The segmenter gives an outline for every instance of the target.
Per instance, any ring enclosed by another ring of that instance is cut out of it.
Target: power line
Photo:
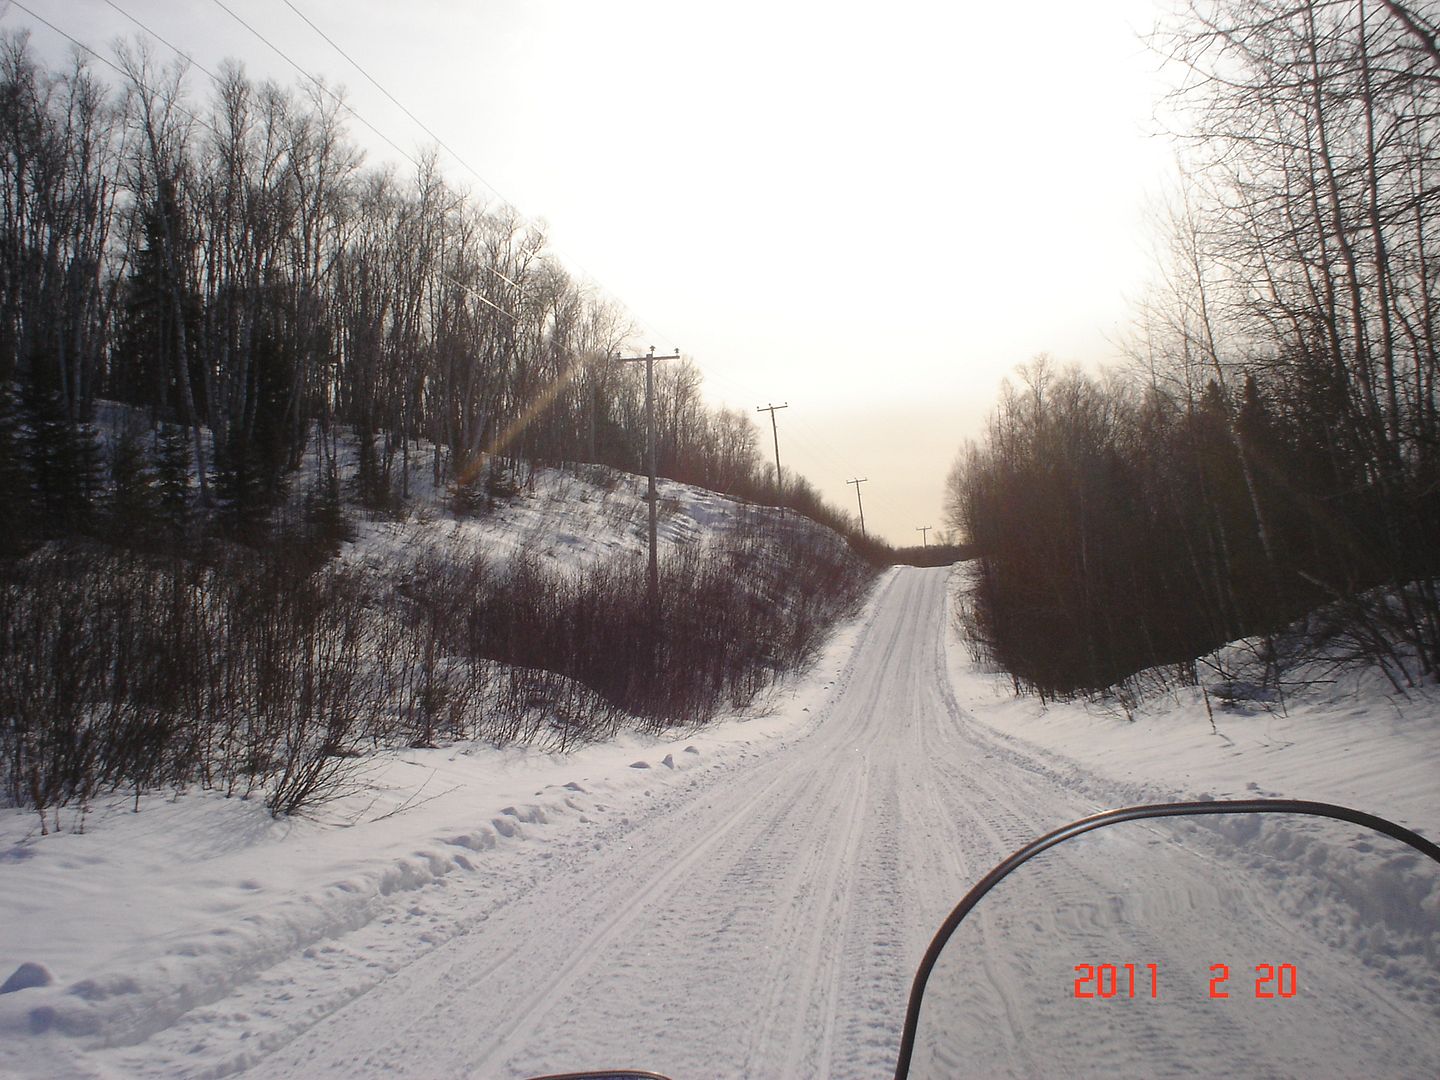
[[[111,68],[123,76],[125,72],[110,60],[72,36],[31,9],[20,0],[11,0],[14,6],[19,8],[34,19],[68,40],[76,46]]]
[[[217,4],[331,98],[340,107],[344,109],[384,140],[418,169],[420,165],[351,106],[256,30],[220,0],[214,0]],[[107,5],[207,75],[219,86],[224,82],[220,77],[112,0],[104,0]],[[476,289],[437,270],[436,274],[442,280],[464,291],[512,321],[516,321],[516,316],[498,305]],[[21,3],[16,4],[24,10],[127,78],[133,77],[90,48],[33,13]],[[177,104],[180,109],[219,137],[220,133],[215,127],[188,110]],[[487,265],[486,269],[518,289],[519,285],[507,276],[494,268]]]
[[[840,450],[835,443],[807,421],[802,413],[791,419],[788,438],[803,451],[813,467],[823,470],[823,475],[838,477],[848,470],[855,476],[858,471],[854,454]],[[709,386],[718,386],[729,392],[732,398],[748,397],[752,399],[762,396],[754,386],[737,380],[712,366],[697,365],[705,375]],[[898,520],[909,515],[909,510],[898,503],[886,493],[884,484],[878,493],[872,492],[872,500],[885,516]],[[810,478],[814,480],[816,474],[810,473]],[[824,486],[830,488],[830,482],[825,482]]]
[[[508,200],[474,168],[290,0],[285,0],[288,7],[465,169],[528,224],[535,223]],[[420,163],[334,91],[221,0],[213,0],[217,6],[318,89],[418,169]],[[150,92],[155,92],[139,79],[30,8],[23,0],[12,0],[18,8],[112,70]],[[113,0],[104,0],[109,7],[220,85],[222,78]],[[602,285],[584,266],[556,245],[549,245],[553,251],[567,259],[641,324],[653,331],[657,328]],[[473,287],[437,270],[437,276],[513,321],[517,317]],[[799,428],[817,443],[818,457],[838,467],[843,457],[830,442],[801,421]],[[754,396],[754,392],[722,376],[714,367],[695,365],[709,377]],[[221,138],[215,126],[178,102],[171,103],[177,110]],[[521,285],[493,266],[485,269],[518,290]],[[778,429],[775,434],[777,466],[777,487],[783,485],[783,474],[779,471]],[[775,420],[773,407],[771,412],[772,428]],[[800,443],[812,441],[801,436]]]
[[[220,77],[196,61],[192,55],[183,51],[117,4],[112,0],[103,0],[106,4],[144,32],[152,36],[208,76],[217,83],[221,82]]]
[[[156,90],[140,80],[136,74],[126,70],[105,56],[38,14],[20,0],[9,0],[12,4],[118,74],[151,94],[157,94]],[[175,100],[171,100],[169,104],[196,123],[206,128],[219,137],[219,132],[208,121]],[[184,53],[179,53],[183,59],[190,60]]]
[[[534,226],[534,221],[520,211],[455,150],[383,85],[364,67],[290,0],[284,0],[287,6],[319,36],[443,149],[459,164],[472,175],[502,203],[516,211],[529,225]],[[488,266],[484,268],[518,290],[521,286],[496,268]],[[477,297],[503,313],[510,315],[476,292]]]
[[[298,7],[294,0],[284,0],[285,4],[319,36],[422,130],[502,202],[516,210],[522,218],[533,225],[533,220],[522,212],[431,128],[374,77],[369,71]],[[654,324],[644,318],[628,304],[603,286],[579,261],[556,245],[551,244],[551,249],[572,264],[587,278],[619,302],[620,306],[661,340],[675,340],[674,336],[659,331]],[[842,456],[828,441],[808,427],[801,421],[801,431],[808,431],[813,439],[820,444],[820,456],[838,464]],[[701,367],[702,372],[712,379],[716,378],[715,367]],[[752,390],[731,382],[731,386],[742,390],[745,396],[757,396]],[[495,273],[511,284],[516,284],[497,271],[490,268]],[[721,376],[717,381],[724,383],[729,381]],[[888,506],[888,500],[882,499],[882,505]]]
[[[235,12],[221,0],[212,0],[212,2],[283,59],[300,74],[311,81],[320,90],[331,98],[339,107],[343,108],[389,145],[399,154],[417,168],[421,168],[420,163],[376,127],[332,90],[320,79],[313,75]]]
[[[319,36],[399,109],[499,200],[514,211],[528,226],[536,227],[535,219],[521,210],[433,130],[384,86],[357,60],[346,51],[312,19],[303,12],[290,0],[284,0],[287,6]],[[550,250],[570,264],[596,287],[612,299],[638,323],[663,340],[675,340],[674,336],[659,331],[657,327],[610,290],[573,255],[554,244],[547,244]],[[494,273],[506,280],[510,280],[491,268]]]
[[[512,313],[500,307],[476,289],[447,275],[441,271],[435,270],[437,277],[455,287],[459,288],[509,319],[513,322],[518,322],[518,317]],[[499,276],[509,281],[504,275],[494,271]]]
[[[388,98],[504,204],[514,210],[528,226],[535,228],[535,220],[520,210],[393,95],[292,3],[286,0],[287,6]],[[211,0],[219,7],[298,72],[310,81],[419,170],[420,163],[326,85],[252,26],[221,0]],[[556,245],[550,244],[552,250],[565,257],[596,285],[609,294],[628,312],[637,315],[625,302],[606,288],[576,260],[569,256]],[[480,294],[474,293],[485,303],[513,319],[513,315]],[[495,268],[485,268],[518,289],[518,284]]]
[[[429,126],[374,77],[359,61],[352,56],[291,0],[284,0],[287,6],[321,38],[488,190],[505,205],[515,211],[526,224],[535,227],[535,219],[522,211]],[[319,80],[238,15],[222,0],[212,1],[300,73],[313,82],[373,132],[419,169],[419,164],[350,105],[339,98]],[[608,288],[575,257],[552,242],[548,247],[575,267],[581,274],[613,299],[639,323],[663,340],[675,340],[674,336],[660,332],[656,326]],[[487,269],[518,289],[518,284],[493,267]],[[105,1],[115,7],[113,0]]]
[[[845,471],[856,472],[854,455],[839,450],[833,442],[804,420],[803,413],[792,419],[789,438],[801,449],[814,467],[824,470],[822,475],[840,477]],[[718,386],[730,392],[730,396],[755,398],[762,396],[753,385],[738,381],[712,365],[696,364],[710,387]],[[872,493],[872,499],[884,514],[897,520],[908,515],[910,511],[885,494],[883,485],[878,495]]]
[[[858,471],[853,454],[842,451],[827,437],[822,434],[805,420],[802,413],[790,421],[791,439],[809,452],[808,457],[819,461],[838,476],[849,470],[853,475]],[[755,387],[729,377],[712,365],[699,366],[709,382],[731,391],[734,397],[748,397],[752,399],[761,396]],[[899,512],[883,495],[879,500],[884,509]]]
[[[513,207],[513,203],[508,200],[457,152],[387,89],[362,65],[348,53],[290,0],[284,0],[287,6],[411,120],[494,195],[503,202]]]

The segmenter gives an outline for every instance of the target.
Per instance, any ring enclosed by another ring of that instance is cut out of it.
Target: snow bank
[[[1112,790],[1096,793],[1104,805],[1203,798],[1292,798],[1346,804],[1393,820],[1434,839],[1440,834],[1440,687],[1424,687],[1400,694],[1380,672],[1361,668],[1335,680],[1300,687],[1269,702],[1245,701],[1195,687],[1159,693],[1129,711],[1111,703],[1080,700],[1042,705],[1033,697],[1015,697],[1008,676],[976,671],[951,619],[949,664],[958,699],[979,723],[1007,739],[1018,741],[1062,769],[1077,767],[1113,782]],[[954,570],[956,586],[966,571]]]
[[[85,1048],[138,1043],[282,960],[409,911],[414,896],[463,877],[461,888],[483,891],[513,883],[532,861],[550,859],[555,834],[567,833],[566,843],[606,822],[624,821],[627,805],[713,761],[717,752],[739,754],[765,725],[759,722],[704,739],[709,753],[696,744],[626,736],[567,755],[480,746],[380,754],[367,768],[363,788],[329,805],[319,818],[272,819],[260,803],[205,792],[144,800],[137,815],[126,798],[111,799],[86,817],[84,830],[41,837],[34,818],[10,810],[0,817],[0,860],[5,884],[0,909],[0,978],[31,968],[23,986],[0,996],[0,1045],[24,1036],[75,1039]],[[437,928],[424,947],[438,947],[454,929]]]

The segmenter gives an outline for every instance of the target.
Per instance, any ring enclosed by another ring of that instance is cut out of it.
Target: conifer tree
[[[145,543],[157,529],[158,501],[155,476],[152,471],[140,433],[134,425],[126,425],[120,433],[112,452],[110,463],[110,488],[108,504],[108,526],[110,537],[114,542],[125,544]]]
[[[354,538],[355,531],[344,510],[338,470],[334,461],[329,460],[323,473],[307,494],[305,508],[306,528],[309,542],[318,554],[329,556],[336,552],[340,544]]]
[[[25,449],[20,415],[13,386],[0,383],[0,512],[6,527],[0,530],[0,559],[22,555],[31,541],[34,528],[34,492],[24,456]]]
[[[182,427],[172,424],[162,424],[156,429],[154,455],[155,467],[154,486],[156,498],[157,521],[161,529],[172,539],[179,539],[188,532],[190,521],[190,487],[189,466],[191,458],[187,434]]]
[[[103,485],[103,460],[95,427],[87,422],[72,423],[67,420],[61,395],[32,379],[26,386],[22,399],[22,413],[25,429],[22,454],[34,491],[39,535],[49,538],[93,532],[96,504]]]
[[[230,537],[247,543],[259,542],[268,530],[271,502],[265,485],[262,466],[244,432],[235,427],[223,442],[217,442],[214,458],[213,490],[217,498],[220,524]]]

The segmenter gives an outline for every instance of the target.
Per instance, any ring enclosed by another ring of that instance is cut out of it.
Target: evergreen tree
[[[327,557],[334,554],[342,543],[354,539],[355,531],[344,510],[338,470],[333,460],[326,463],[325,471],[306,495],[305,516],[307,539],[316,552]]]
[[[395,496],[388,477],[383,469],[375,448],[373,435],[361,431],[359,435],[356,482],[356,496],[361,505],[370,510],[385,513],[393,512],[395,503]]]
[[[170,197],[155,202],[144,210],[140,242],[134,247],[130,272],[121,290],[114,346],[110,355],[108,393],[117,400],[150,408],[161,415],[183,417],[185,412],[177,377],[179,327],[164,255],[165,214],[172,236],[184,237],[187,231],[171,185],[165,185]],[[179,284],[186,340],[197,343],[201,338],[203,306],[187,280]],[[204,388],[205,382],[192,355],[190,378],[198,410],[205,416]]]
[[[47,538],[94,532],[96,503],[103,488],[103,461],[95,428],[87,422],[71,423],[66,416],[61,396],[32,379],[25,387],[22,404],[25,432],[22,454],[30,478],[40,535]]]
[[[155,464],[154,488],[156,499],[157,522],[163,531],[173,539],[178,539],[187,533],[190,522],[190,449],[187,434],[181,426],[163,423],[156,431],[154,456]]]
[[[219,521],[226,534],[244,543],[257,543],[263,540],[268,531],[273,502],[266,487],[263,467],[243,430],[237,426],[232,428],[225,439],[217,444],[214,458],[213,489],[218,501]]]
[[[6,527],[0,530],[0,558],[14,557],[24,553],[33,537],[35,512],[33,487],[25,459],[24,434],[13,386],[0,383],[0,512]]]
[[[77,534],[96,535],[100,529],[100,512],[105,490],[105,462],[99,434],[94,424],[88,421],[82,421],[69,426],[65,443],[66,452],[64,471],[73,478],[73,492],[66,519],[67,531]]]
[[[110,491],[108,505],[108,525],[111,538],[117,543],[143,544],[151,538],[157,526],[158,502],[156,483],[140,434],[134,425],[126,425],[120,434],[112,453],[110,464]]]

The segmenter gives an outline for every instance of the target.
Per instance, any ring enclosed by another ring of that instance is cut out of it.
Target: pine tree
[[[395,498],[388,477],[382,468],[374,445],[373,436],[362,431],[359,435],[358,448],[358,464],[356,478],[356,495],[361,505],[370,510],[386,513],[394,510]]]
[[[142,210],[142,235],[133,248],[130,273],[122,285],[109,367],[109,394],[117,400],[148,407],[165,415],[184,417],[185,410],[176,375],[180,326],[175,317],[175,305],[164,253],[166,228],[183,248],[188,230],[175,198],[172,185],[167,185],[167,198],[157,200]],[[186,340],[197,343],[202,337],[203,305],[187,280],[179,282]],[[204,380],[197,369],[190,372],[195,392],[202,395],[196,403],[203,416],[206,404],[203,399]],[[199,361],[191,356],[192,370]]]
[[[0,384],[0,513],[6,525],[0,531],[0,558],[16,557],[24,553],[32,542],[35,525],[34,491],[25,459],[24,435],[14,388],[8,384]]]
[[[190,482],[189,467],[191,458],[188,436],[181,426],[163,423],[156,431],[154,456],[155,464],[154,485],[157,503],[157,520],[162,530],[173,539],[179,539],[188,532],[190,521]]]
[[[214,458],[213,489],[219,503],[219,518],[226,535],[245,543],[256,543],[263,540],[269,525],[270,501],[267,497],[262,468],[243,430],[233,427],[223,442],[217,442]]]
[[[87,422],[72,423],[67,419],[61,395],[33,380],[25,385],[21,404],[25,430],[22,442],[22,456],[29,474],[40,536],[49,538],[93,532],[96,524],[95,508],[103,485],[103,458],[95,428]]]
[[[60,477],[64,461],[65,421],[56,396],[45,392],[32,381],[23,384],[21,399],[22,433],[22,456],[32,493],[36,530],[40,537],[52,537],[57,534],[63,516],[60,509],[62,483]]]
[[[76,534],[94,535],[99,532],[101,523],[101,506],[105,491],[105,461],[98,432],[94,424],[88,421],[82,421],[68,426],[65,444],[64,473],[71,478],[72,487],[67,505],[66,524],[67,531]]]
[[[344,510],[338,471],[333,460],[328,462],[323,474],[307,494],[305,509],[306,530],[310,544],[317,552],[327,557],[335,553],[341,543],[354,539],[355,531]]]
[[[123,544],[143,544],[153,537],[157,524],[158,506],[156,482],[139,432],[135,426],[127,425],[121,432],[112,453],[110,464],[110,490],[108,504],[108,525],[111,540]]]

